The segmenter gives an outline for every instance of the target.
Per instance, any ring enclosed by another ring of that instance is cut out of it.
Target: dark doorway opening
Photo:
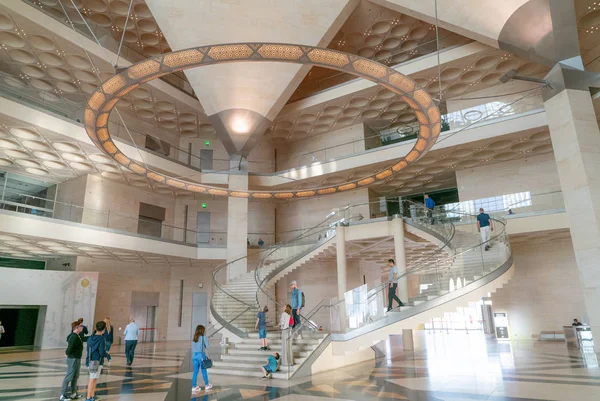
[[[0,307],[0,319],[5,332],[1,335],[0,342],[0,347],[27,346],[35,346],[36,332],[38,323],[39,307],[23,307],[19,308],[5,307]]]

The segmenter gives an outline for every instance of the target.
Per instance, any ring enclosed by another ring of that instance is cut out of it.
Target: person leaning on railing
[[[481,239],[481,243],[485,245],[485,251],[488,251],[490,247],[489,241],[490,239],[490,232],[493,232],[494,229],[492,220],[488,214],[484,213],[484,209],[480,207],[479,212],[480,212],[477,218],[477,226],[480,233]]]
[[[433,210],[435,206],[435,202],[427,195],[429,194],[424,194],[425,204],[425,206],[427,210],[427,216],[430,221],[430,224],[434,225]]]

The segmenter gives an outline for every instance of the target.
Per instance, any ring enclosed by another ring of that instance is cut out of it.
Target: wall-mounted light
[[[204,209],[207,208],[207,204],[206,203],[202,203],[201,207]]]
[[[208,146],[206,147],[210,146],[210,141],[206,140],[204,144],[206,145],[204,146]]]

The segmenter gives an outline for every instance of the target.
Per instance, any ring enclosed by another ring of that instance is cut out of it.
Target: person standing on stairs
[[[430,198],[428,194],[424,194],[425,206],[427,210],[427,216],[429,220],[432,225],[434,224],[433,211],[435,206],[435,202]]]
[[[292,316],[294,322],[292,327],[294,328],[300,324],[300,317],[301,309],[303,306],[303,293],[299,289],[297,285],[297,281],[290,281],[290,287],[292,288],[291,299]]]
[[[393,301],[396,300],[400,307],[405,305],[401,301],[396,294],[398,285],[397,281],[398,269],[395,263],[394,259],[389,259],[388,262],[390,269],[388,280],[388,312],[393,309]]]
[[[281,314],[280,321],[280,328],[282,331],[290,328],[290,320],[292,315],[292,311],[291,307],[288,303],[285,308],[283,313]]]
[[[264,351],[268,350],[267,333],[267,321],[266,312],[268,312],[268,307],[264,306],[260,312],[258,312],[255,326],[255,330],[258,330],[259,337],[261,340],[261,346],[260,351]]]
[[[488,214],[484,213],[484,209],[480,207],[479,212],[480,212],[477,218],[477,224],[478,230],[480,234],[482,244],[485,244],[485,251],[488,251],[490,247],[489,241],[490,239],[490,230],[492,233],[494,229],[493,226],[492,220]]]

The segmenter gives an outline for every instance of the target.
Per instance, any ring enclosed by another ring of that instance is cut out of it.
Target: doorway
[[[139,209],[138,234],[146,235],[161,238],[162,236],[162,228],[166,213],[166,208],[140,202]]]
[[[5,331],[0,338],[0,347],[27,346],[35,346],[36,334],[38,323],[39,308],[35,307],[0,307],[0,320]]]
[[[197,239],[197,244],[208,244],[210,240],[210,212],[200,212],[200,210],[197,214],[197,223],[196,228],[197,236],[196,241]]]
[[[154,342],[158,340],[157,313],[157,309],[159,305],[159,301],[160,293],[156,292],[143,292],[135,291],[132,293],[131,314],[140,330],[140,333],[138,339],[139,342]]]
[[[191,329],[193,334],[197,325],[202,325],[207,327],[208,319],[207,320],[208,312],[208,292],[196,292],[192,294],[192,327]]]
[[[200,169],[203,170],[212,170],[213,168],[213,150],[211,149],[201,149],[200,152]]]

